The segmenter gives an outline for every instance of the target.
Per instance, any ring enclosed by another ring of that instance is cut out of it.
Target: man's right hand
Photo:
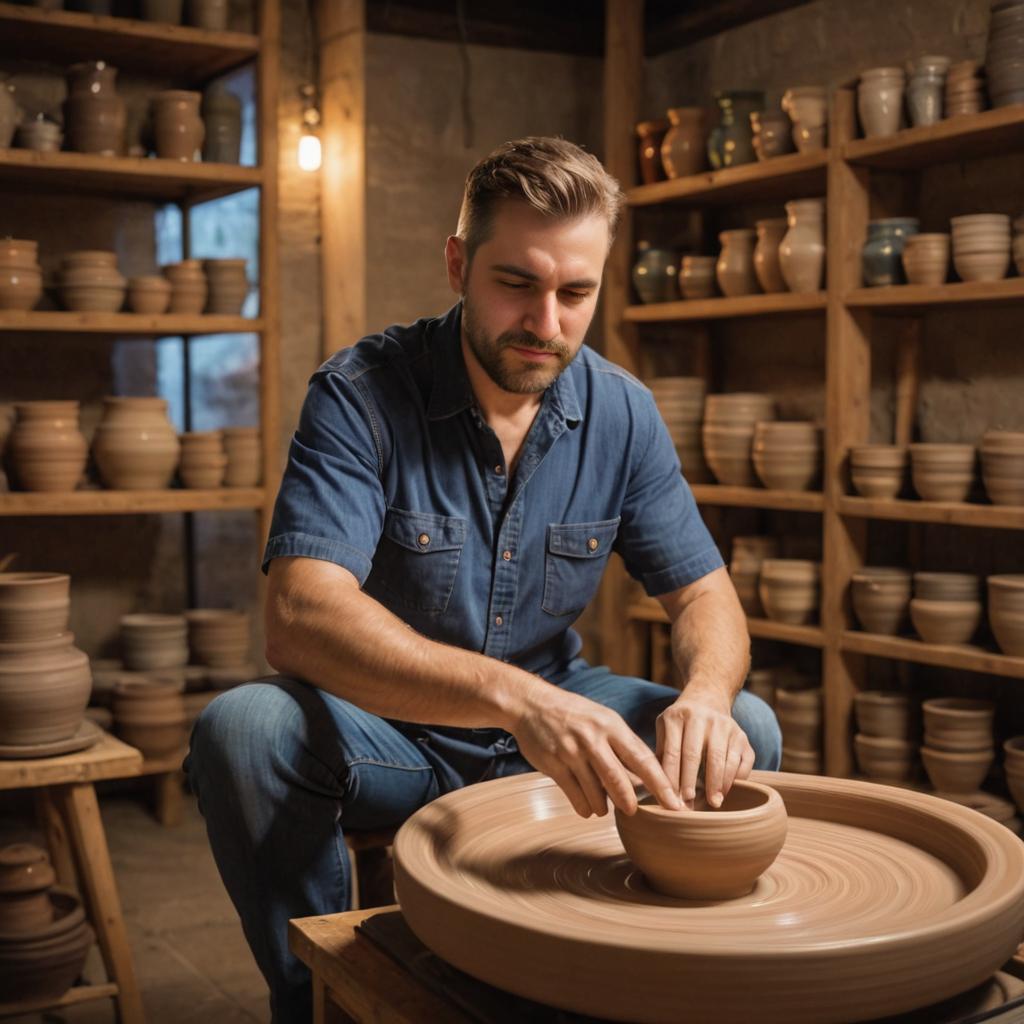
[[[628,816],[636,812],[637,805],[636,793],[630,775],[635,776],[662,805],[671,809],[681,809],[683,805],[655,755],[629,727],[619,713],[584,697],[544,683],[527,697],[525,708],[515,717],[510,729],[523,756],[536,769],[547,775],[561,788],[577,813],[583,817],[608,813],[608,799]]]

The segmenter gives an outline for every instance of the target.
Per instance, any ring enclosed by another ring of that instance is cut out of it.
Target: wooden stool
[[[94,786],[96,781],[137,776],[143,766],[140,752],[105,732],[100,740],[89,750],[50,758],[0,761],[0,790],[33,789],[41,825],[45,833],[53,866],[60,885],[80,889],[89,921],[95,931],[109,980],[107,984],[75,986],[55,1003],[0,1003],[0,1017],[40,1011],[101,998],[114,998],[121,1024],[143,1024],[144,1014]]]
[[[393,881],[389,849],[393,843],[397,829],[383,829],[379,830],[345,833],[345,841],[349,856],[352,898],[352,910],[389,905],[394,902]]]

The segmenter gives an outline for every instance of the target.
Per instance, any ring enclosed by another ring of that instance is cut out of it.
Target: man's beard
[[[564,343],[557,341],[542,341],[530,332],[508,331],[492,340],[476,323],[468,296],[463,296],[462,320],[464,333],[470,348],[478,361],[492,381],[503,390],[517,394],[535,394],[545,391],[573,360],[574,355]],[[528,363],[514,352],[506,353],[513,346],[551,353],[555,357],[535,366]]]

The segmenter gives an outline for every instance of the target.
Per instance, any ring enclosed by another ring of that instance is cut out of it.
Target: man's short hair
[[[593,214],[605,216],[609,229],[609,244],[614,235],[624,197],[618,182],[605,169],[597,158],[571,142],[556,137],[527,137],[504,143],[476,165],[467,177],[456,233],[465,243],[469,263],[478,247],[489,239],[497,205],[506,199],[525,202],[540,213],[555,218],[573,219]]]

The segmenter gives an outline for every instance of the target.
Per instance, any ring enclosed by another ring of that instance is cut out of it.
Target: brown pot
[[[79,429],[79,403],[75,401],[42,401],[16,404],[17,421],[8,441],[8,448],[19,483],[25,490],[45,492],[67,492],[75,490],[82,478],[87,460],[87,444]]]
[[[908,449],[904,446],[882,445],[864,445],[851,447],[850,454],[851,478],[855,489],[863,496],[889,499],[897,497],[902,488],[909,457]]]
[[[190,162],[198,158],[202,145],[205,129],[200,113],[201,93],[181,90],[168,90],[157,93],[151,102],[156,152],[159,158]]]
[[[707,112],[704,108],[692,107],[670,108],[668,115],[671,126],[668,130],[661,145],[661,160],[666,174],[670,179],[686,177],[697,174],[706,168],[707,139],[708,135]]]
[[[183,616],[138,613],[121,616],[121,642],[124,665],[130,670],[141,671],[182,667],[188,663],[187,624]]]
[[[756,221],[757,241],[753,257],[756,276],[762,290],[767,293],[777,293],[786,291],[787,287],[781,272],[779,260],[779,247],[787,229],[788,223],[786,219],[767,219]]]
[[[923,500],[946,502],[964,502],[969,494],[974,478],[974,467],[976,459],[976,450],[973,445],[955,444],[920,443],[910,445],[912,464],[912,478],[915,490]]]
[[[52,641],[67,630],[70,607],[70,576],[64,574],[36,572],[0,572],[0,643],[16,643],[38,641]]]
[[[1015,656],[1024,656],[1024,574],[1001,574],[988,577],[989,615],[989,622],[1000,649],[1004,654]]]
[[[822,691],[820,687],[804,690],[789,690],[778,686],[775,691],[777,716],[783,737],[783,746],[792,751],[820,752],[822,741]]]
[[[918,744],[904,739],[875,737],[858,734],[854,738],[855,753],[861,772],[870,778],[885,781],[910,781],[914,776],[918,758]]]
[[[29,843],[17,843],[0,848],[0,934],[20,933],[33,934],[49,927],[53,922],[54,911],[48,892],[55,882],[55,875],[45,850]]]
[[[162,315],[168,311],[171,298],[171,283],[164,277],[157,275],[149,275],[131,278],[128,283],[128,305],[133,313],[149,315]]]
[[[940,791],[952,793],[972,793],[980,788],[994,759],[994,754],[991,748],[982,751],[966,752],[945,751],[923,746],[920,751],[925,769],[934,788]]]
[[[820,476],[821,450],[820,430],[811,422],[796,422],[769,421],[756,424],[752,441],[752,461],[758,477],[766,488],[774,490],[808,491]]]
[[[216,667],[230,667],[249,661],[251,641],[250,620],[248,613],[229,609],[192,609],[184,612],[189,624],[189,638],[193,663]]]
[[[881,691],[861,691],[856,694],[854,699],[856,716],[859,733],[864,736],[902,740],[910,740],[916,732],[915,709],[906,695]]]
[[[715,293],[715,266],[717,261],[716,257],[704,256],[684,256],[681,261],[678,276],[678,287],[680,292],[685,300],[698,300],[712,297]]]
[[[117,269],[115,252],[86,250],[68,254],[63,258],[58,278],[61,302],[68,309],[74,311],[117,312],[123,307],[127,282]]]
[[[37,259],[38,246],[35,240],[3,239],[0,243],[0,309],[29,310],[34,308],[42,295],[43,290],[41,269]]]
[[[789,290],[800,293],[813,293],[821,290],[825,266],[825,244],[824,223],[825,203],[823,199],[793,200],[785,204],[788,222],[788,229],[779,246],[779,260],[782,276]]]
[[[992,728],[995,708],[991,701],[965,698],[935,698],[923,702],[922,707],[927,744],[934,749],[955,752],[969,751],[989,748],[992,744]]]
[[[915,629],[924,642],[935,644],[968,644],[976,633],[982,617],[982,606],[980,601],[929,600],[914,598],[910,603],[910,616]]]
[[[246,274],[247,261],[243,259],[213,259],[203,261],[208,283],[209,291],[206,312],[210,314],[237,316],[241,314],[244,303],[249,291],[249,284]]]
[[[716,267],[716,280],[724,296],[733,297],[754,294],[760,291],[754,268],[754,255],[755,233],[753,229],[735,229],[721,232],[718,237],[722,247]]]
[[[661,147],[664,137],[669,128],[669,121],[662,119],[640,122],[636,127],[636,132],[639,142],[639,164],[641,183],[651,184],[664,179],[665,175],[662,164]]]
[[[823,759],[820,751],[808,751],[798,750],[782,747],[781,771],[812,775],[820,775],[823,771]]]
[[[167,418],[167,401],[161,398],[109,397],[104,399],[104,413],[93,440],[93,453],[105,485],[120,490],[163,489],[169,486],[179,459],[179,445],[175,431]]]
[[[125,103],[116,90],[117,69],[100,60],[74,64],[68,71],[68,97],[64,104],[67,144],[69,149],[78,152],[117,156],[123,153],[125,133]]]
[[[886,635],[897,635],[905,621],[912,588],[912,572],[906,569],[883,567],[865,567],[851,575],[851,603],[862,629],[868,632]]]
[[[748,537],[736,536],[733,540],[729,571],[742,607],[747,615],[758,618],[765,616],[758,591],[758,584],[762,562],[767,558],[777,557],[779,550],[777,538],[756,536]]]
[[[195,315],[201,314],[206,307],[209,288],[206,276],[199,260],[183,260],[178,263],[162,266],[163,275],[170,281],[172,289],[169,310],[172,314]]]

